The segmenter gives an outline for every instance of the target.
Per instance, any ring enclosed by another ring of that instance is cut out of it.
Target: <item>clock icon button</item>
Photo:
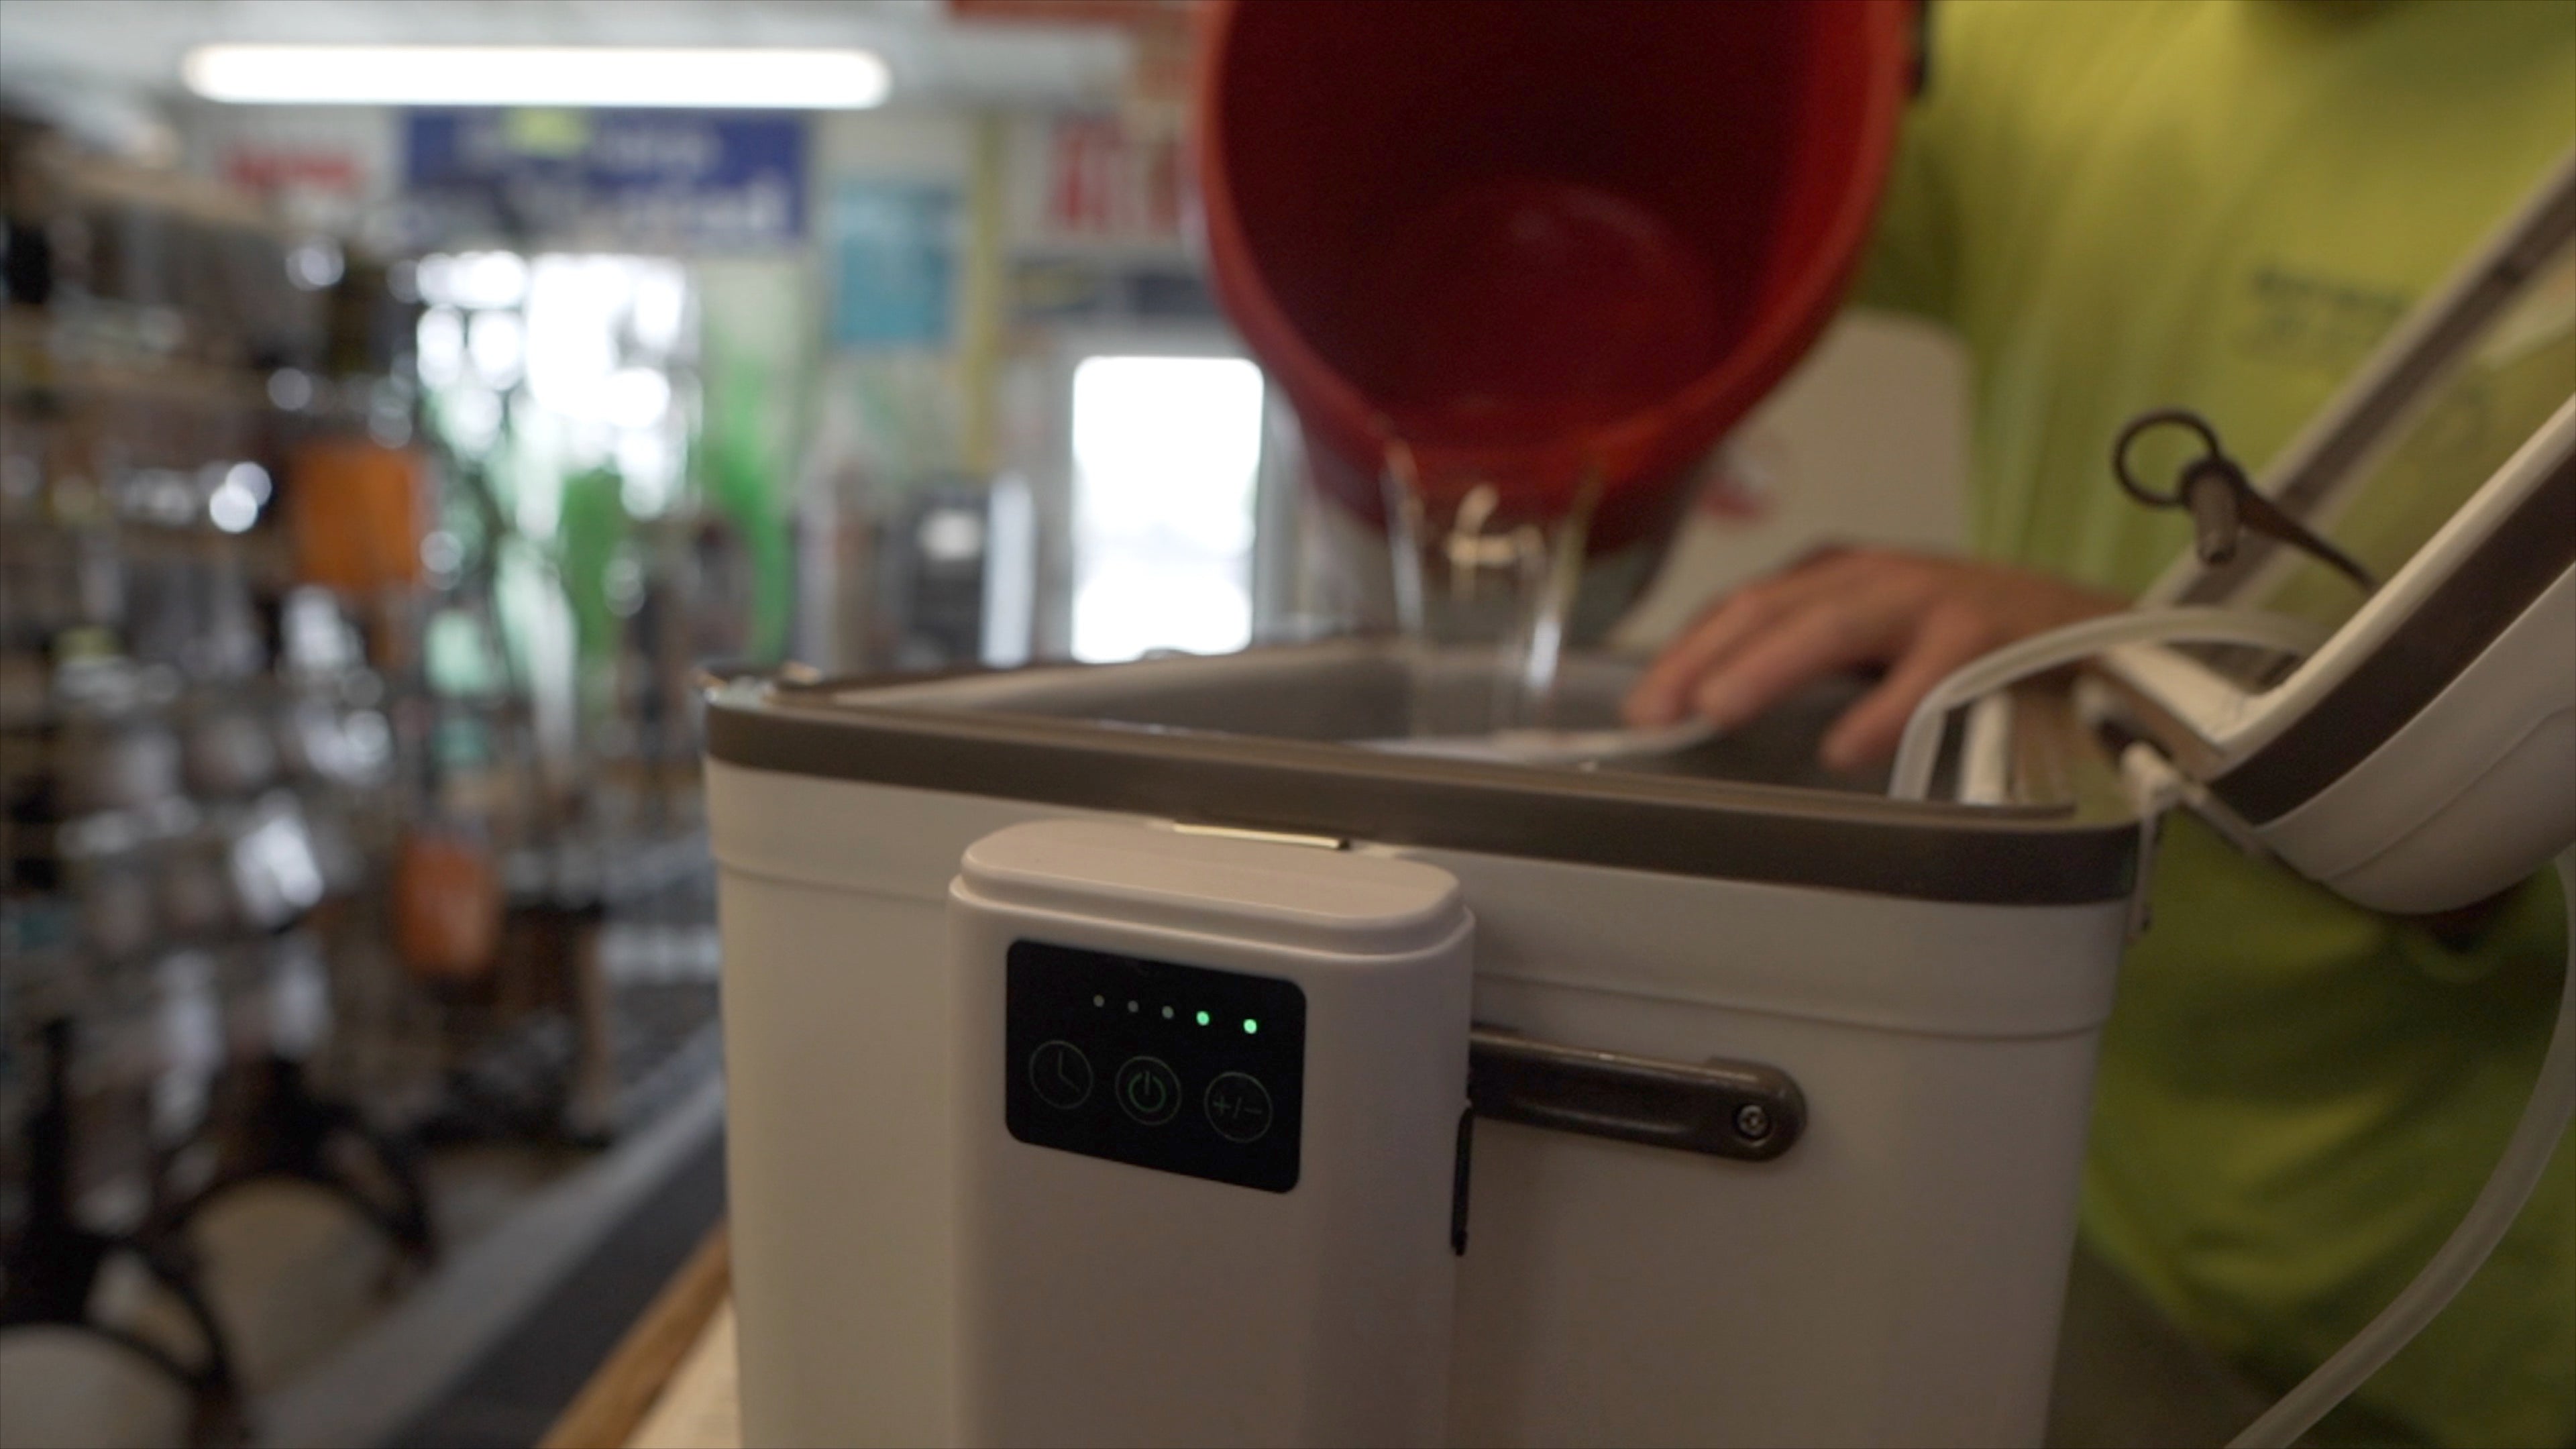
[[[1094,1080],[1093,1070],[1086,1055],[1076,1046],[1064,1040],[1051,1040],[1040,1045],[1029,1058],[1029,1077],[1033,1088],[1042,1101],[1060,1110],[1072,1110],[1082,1105],[1090,1095]]]

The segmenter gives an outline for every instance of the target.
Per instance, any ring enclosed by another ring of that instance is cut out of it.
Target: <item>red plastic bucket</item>
[[[1838,304],[1883,181],[1911,64],[1910,0],[1229,0],[1208,17],[1197,102],[1199,167],[1216,291],[1254,352],[1301,413],[1319,486],[1367,518],[1383,521],[1382,467],[1390,441],[1405,441],[1435,510],[1480,482],[1493,485],[1509,515],[1557,517],[1597,469],[1603,489],[1590,540],[1598,552],[1665,529],[1701,457],[1798,359]]]

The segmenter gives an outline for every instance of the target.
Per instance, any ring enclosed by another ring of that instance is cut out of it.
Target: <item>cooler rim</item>
[[[2141,831],[2134,817],[2090,799],[2069,808],[1963,806],[1740,782],[1558,770],[1395,755],[1338,744],[943,706],[918,681],[831,681],[784,686],[742,677],[707,690],[707,757],[761,771],[1231,826],[1671,874],[1969,904],[2059,906],[2126,899],[2135,885]],[[1200,661],[1150,661],[1144,664],[1039,667],[1097,678],[1099,671],[1180,668]],[[852,699],[879,684],[902,686],[906,703],[876,706]],[[1320,646],[1290,646],[1253,653],[1288,657]]]

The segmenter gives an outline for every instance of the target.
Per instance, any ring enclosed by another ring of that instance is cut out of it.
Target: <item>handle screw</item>
[[[1773,1123],[1768,1109],[1757,1103],[1748,1103],[1739,1107],[1734,1114],[1733,1123],[1738,1135],[1750,1141],[1762,1141],[1772,1134]]]

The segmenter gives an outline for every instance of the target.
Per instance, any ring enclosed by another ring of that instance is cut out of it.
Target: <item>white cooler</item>
[[[2424,396],[2509,366],[2541,381],[2532,432],[2441,532],[2296,668],[2258,673],[2167,648],[2116,648],[2076,696],[2017,693],[1976,709],[1940,771],[1983,804],[1904,801],[1814,772],[1811,744],[1848,687],[1671,757],[1546,768],[1386,752],[1352,743],[1405,735],[1418,695],[1487,689],[1483,666],[1376,641],[906,682],[727,682],[710,691],[708,789],[721,884],[733,1243],[746,1437],[752,1443],[2034,1444],[2042,1430],[2095,1061],[2154,811],[2177,798],[2356,899],[2392,910],[2443,910],[2505,887],[2576,836],[2576,402],[2530,367],[2576,274],[2576,165],[2567,166],[2292,449],[2268,491],[2319,517],[2438,410]],[[2177,571],[2160,596],[2190,603],[2246,596],[2287,565],[2264,538]],[[1560,724],[1608,724],[1634,665],[1570,659]]]
[[[1696,755],[1678,776],[1545,770],[1389,755],[1327,742],[1400,733],[1407,675],[1392,645],[1346,644],[872,688],[733,686],[711,701],[710,811],[722,876],[734,1243],[747,1437],[754,1444],[952,1441],[956,1136],[951,1127],[949,888],[970,845],[1017,822],[1087,818],[1167,831],[1176,822],[1292,833],[1438,867],[1457,881],[1473,914],[1479,1090],[1465,1252],[1458,1265],[1450,1437],[1457,1443],[2028,1443],[2042,1425],[2096,1050],[2124,937],[2139,829],[2101,779],[2108,807],[1900,805],[1849,789],[1737,782],[1726,775],[1800,775],[1828,700]],[[1604,714],[1628,671],[1584,660],[1570,682]]]

